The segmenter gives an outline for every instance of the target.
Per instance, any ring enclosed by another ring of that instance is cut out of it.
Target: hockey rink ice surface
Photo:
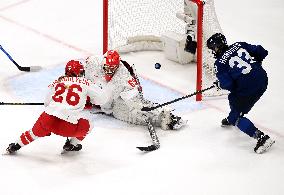
[[[164,131],[157,127],[157,132],[161,145],[159,150],[149,153],[140,152],[136,147],[151,145],[151,139],[145,127],[131,125],[104,115],[93,115],[94,129],[82,143],[83,149],[77,154],[59,155],[66,139],[54,135],[49,137],[38,139],[12,156],[0,155],[0,195],[34,195],[61,194],[134,195],[279,195],[284,195],[283,179],[284,175],[284,130],[283,75],[284,71],[283,60],[284,30],[282,18],[284,18],[284,2],[280,0],[264,1],[265,0],[235,1],[215,0],[216,11],[221,25],[229,44],[238,41],[246,41],[253,44],[260,44],[269,51],[268,57],[264,60],[263,65],[269,76],[269,85],[267,91],[247,116],[259,128],[277,141],[268,152],[260,155],[254,153],[255,141],[234,128],[220,128],[220,122],[227,114],[229,109],[226,97],[207,98],[202,102],[196,102],[193,97],[171,105],[175,113],[189,120],[188,125],[178,131]],[[64,64],[71,59],[81,59],[93,54],[102,54],[102,2],[98,0],[48,0],[0,0],[0,43],[21,66],[43,66],[40,72],[20,72],[4,54],[0,51],[0,102],[42,102],[48,84],[64,72]],[[195,88],[195,64],[179,65],[165,59],[161,52],[139,52],[121,56],[131,64],[135,64],[146,97],[151,100],[162,103],[193,92]],[[4,152],[8,144],[17,140],[22,132],[29,130],[43,110],[43,106],[0,106],[1,129],[0,134],[0,152]],[[155,62],[161,63],[161,70],[154,69]]]

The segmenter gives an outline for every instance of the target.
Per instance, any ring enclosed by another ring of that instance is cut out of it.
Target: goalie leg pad
[[[118,119],[132,124],[141,125],[147,126],[147,119],[151,119],[153,125],[157,127],[161,127],[164,130],[175,130],[180,128],[188,122],[180,117],[174,115],[169,108],[165,107],[158,109],[153,110],[149,112],[143,111],[141,111],[141,110],[143,106],[148,107],[152,107],[156,105],[156,104],[148,100],[143,99],[139,98],[135,98],[130,101],[127,102],[119,98],[114,101],[113,112],[113,116]]]
[[[114,101],[113,110],[113,116],[118,119],[132,124],[141,125],[147,126],[147,119],[151,118],[152,122],[155,126],[160,126],[161,121],[160,118],[160,110],[158,109],[151,112],[146,112],[141,110],[143,106],[155,106],[153,105],[155,104],[150,101],[142,99],[137,97],[138,98],[134,98],[127,102],[119,98]]]
[[[160,114],[161,126],[162,129],[164,130],[168,130],[170,129],[169,125],[171,122],[171,114],[169,110],[162,110]]]

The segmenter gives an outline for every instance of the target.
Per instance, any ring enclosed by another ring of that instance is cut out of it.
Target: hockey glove
[[[188,34],[186,41],[185,47],[184,50],[190,53],[194,54],[196,53],[197,43],[197,42],[191,39],[193,38],[189,35]]]
[[[213,81],[213,86],[214,84],[217,89],[217,91],[221,90],[223,88],[220,87],[220,83],[217,79],[214,83]]]

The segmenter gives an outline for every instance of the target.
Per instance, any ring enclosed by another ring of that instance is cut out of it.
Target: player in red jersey
[[[89,99],[98,106],[109,101],[108,89],[102,89],[98,86],[89,80],[84,78],[84,68],[79,61],[71,60],[66,64],[65,71],[65,76],[62,76],[49,85],[49,92],[46,97],[44,105],[46,107],[44,112],[40,116],[34,125],[32,129],[22,133],[19,140],[10,144],[6,150],[8,154],[14,153],[22,147],[32,142],[38,138],[48,136],[52,133],[65,137],[69,137],[72,139],[68,139],[63,147],[63,151],[78,151],[82,149],[82,145],[80,143],[90,131],[93,128],[87,116],[88,112],[84,110],[87,99]]]

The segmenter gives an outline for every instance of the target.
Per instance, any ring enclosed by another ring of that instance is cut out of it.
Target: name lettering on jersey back
[[[68,82],[66,81],[74,82],[85,85],[90,86],[89,80],[86,79],[81,77],[64,77],[58,80],[56,80],[51,84],[47,86],[49,87],[53,87],[57,84],[63,82]]]
[[[233,53],[237,51],[242,46],[238,43],[235,43],[229,50],[224,53],[219,61],[220,63],[225,64],[226,64],[226,63]]]

